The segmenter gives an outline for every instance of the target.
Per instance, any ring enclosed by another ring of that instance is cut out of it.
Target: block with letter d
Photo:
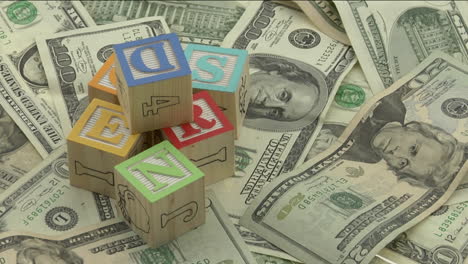
[[[120,164],[115,167],[117,200],[119,211],[131,228],[151,247],[158,247],[176,238],[182,234],[204,223],[205,219],[205,199],[204,174],[179,151],[167,141],[164,141]]]
[[[114,49],[116,56],[116,70],[118,85],[118,98],[128,119],[131,133],[141,133],[192,121],[192,91],[191,72],[176,34],[172,33],[145,39],[114,45]]]
[[[115,191],[114,166],[118,164],[141,151],[143,139],[141,134],[132,135],[128,128],[127,122],[121,107],[95,98],[88,106],[80,118],[72,129],[67,139],[70,176],[70,185],[106,195],[112,198],[116,198]]]
[[[232,125],[207,92],[205,91],[194,94],[193,99],[194,122],[168,128],[161,129],[162,137],[168,140],[183,153],[200,169],[205,173],[205,184],[209,185],[234,175],[234,129]]]
[[[250,86],[249,63],[247,50],[232,49],[194,44],[189,44],[185,50],[186,57],[192,70],[192,84],[195,93],[201,90],[208,91],[217,104],[222,108],[224,113],[235,127],[235,134],[237,138],[248,107],[249,99],[248,87]]]
[[[101,67],[90,82],[88,84],[88,92],[89,102],[96,98],[115,104],[119,104],[117,93],[117,78],[115,72],[115,56],[113,53],[108,59]]]

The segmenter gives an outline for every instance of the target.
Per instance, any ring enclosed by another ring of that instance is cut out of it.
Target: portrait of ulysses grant
[[[299,130],[315,121],[323,110],[327,101],[328,95],[328,91],[324,75],[318,70],[312,66],[299,61],[275,55],[265,54],[255,54],[249,56],[250,62],[250,72],[251,82],[250,89],[251,95],[249,104],[244,122],[245,126],[253,129],[271,131],[292,131]]]

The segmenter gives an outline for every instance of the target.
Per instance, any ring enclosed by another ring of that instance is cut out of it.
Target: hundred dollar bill
[[[88,83],[108,58],[113,52],[113,45],[115,44],[147,38],[162,34],[169,33],[169,29],[163,18],[159,17],[151,17],[107,25],[44,36],[36,38],[39,52],[47,78],[54,100],[64,134],[67,136],[73,125],[79,118],[88,104]]]
[[[182,43],[195,43],[215,46],[219,46],[222,42],[224,38],[234,26],[245,10],[246,1],[180,1],[138,1],[132,0],[130,1],[81,1],[97,24],[105,24],[124,21],[146,17],[162,16],[165,20],[170,28],[171,32],[177,33]]]
[[[351,45],[350,41],[347,35],[341,19],[337,9],[334,4],[331,0],[298,0],[294,1],[302,10],[316,27],[328,36],[341,42],[348,45]]]
[[[144,241],[123,222],[115,220],[84,229],[60,234],[60,237],[48,237],[30,233],[22,233],[17,231],[2,233],[0,237],[0,263],[45,263],[49,264],[62,263],[92,263],[113,264],[117,263],[136,264],[156,263],[167,264],[256,264],[255,260],[231,223],[222,208],[212,194],[207,194],[206,213],[206,223],[199,227],[156,249],[148,248]]]
[[[42,159],[33,146],[1,105],[0,106],[0,194],[6,190],[21,177],[37,165]]]
[[[11,62],[23,81],[27,84],[27,87],[21,87],[21,90],[28,90],[33,92],[39,104],[37,110],[42,116],[46,116],[57,125],[60,125],[53,101],[54,99],[51,95],[44,70],[38,52],[35,40],[37,35],[66,31],[93,26],[96,24],[79,1],[0,1],[0,54],[5,54]]]
[[[241,224],[250,229],[293,256],[307,263],[367,264],[379,251],[399,234],[418,223],[445,203],[468,171],[468,137],[461,133],[468,128],[468,95],[465,90],[468,79],[468,68],[446,54],[436,53],[429,57],[413,71],[363,106],[342,135],[331,148],[302,165],[299,169],[282,175],[265,187],[241,219]]]
[[[250,100],[239,139],[236,143],[236,172],[235,176],[213,185],[213,190],[220,196],[227,212],[233,218],[239,218],[264,186],[283,172],[291,170],[297,166],[303,153],[307,152],[304,148],[318,132],[316,128],[320,125],[343,78],[356,62],[352,48],[328,37],[313,27],[303,13],[290,7],[271,2],[256,1],[251,3],[232,31],[228,34],[222,46],[239,49],[246,49],[249,53],[251,84],[249,88]],[[256,252],[269,254],[261,249],[269,249],[266,243],[248,243]]]
[[[61,127],[54,122],[53,118],[46,112],[42,111],[40,104],[35,95],[27,86],[12,64],[4,55],[0,55],[0,103],[4,109],[16,123],[25,135],[34,146],[40,155],[44,158],[50,154],[56,149],[65,143],[65,139],[62,135]]]
[[[332,146],[351,121],[356,114],[366,102],[372,98],[373,94],[359,64],[355,64],[351,70],[344,79],[338,90],[318,134],[314,141],[309,143],[312,147],[306,146],[308,152],[300,159],[305,161],[304,162],[318,155]]]
[[[108,197],[70,186],[69,181],[68,162],[65,147],[61,147],[28,173],[19,179],[0,195],[0,232],[18,230],[48,235],[58,235],[65,231],[72,231],[78,228],[96,224],[116,217],[116,209]]]
[[[468,40],[468,30],[467,26],[468,4],[464,1],[405,1],[396,3],[392,1],[372,1],[361,0],[357,1],[334,1],[345,26],[354,49],[370,85],[375,93],[385,89],[414,68],[434,51],[442,51],[466,63],[468,62],[468,49],[466,44]]]

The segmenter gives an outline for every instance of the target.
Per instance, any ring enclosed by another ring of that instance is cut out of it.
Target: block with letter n
[[[161,129],[162,137],[168,140],[183,153],[200,169],[205,173],[205,184],[209,185],[234,175],[234,128],[227,118],[207,92],[205,91],[194,94],[193,99],[194,122],[168,128]]]
[[[129,121],[129,126],[132,133],[141,133],[192,121],[192,94],[191,71],[185,57],[179,40],[176,34],[172,33],[145,39],[114,45],[114,49],[116,57],[116,71],[118,86],[118,98]]]
[[[205,199],[204,174],[178,150],[166,140],[156,145],[115,167],[116,181],[116,191],[118,195],[118,205],[119,211],[131,228],[151,247],[158,247],[197,227],[205,222],[205,214],[204,205]]]
[[[115,72],[115,54],[112,54],[108,59],[101,67],[90,82],[88,84],[88,95],[90,103],[94,98],[99,99],[115,104],[119,104],[117,93],[117,78]]]
[[[192,72],[192,83],[194,92],[198,92],[202,90],[207,90],[217,104],[222,108],[224,113],[235,127],[235,134],[237,139],[248,106],[250,94],[247,92],[250,85],[249,64],[248,54],[246,50],[242,50],[194,44],[189,44],[185,50],[185,54]]]
[[[120,106],[103,101],[99,99],[94,99],[88,106],[80,118],[72,129],[67,139],[68,153],[70,173],[70,185],[106,195],[112,198],[116,198],[115,191],[114,166],[120,163],[141,151],[143,143],[143,138],[141,134],[136,134],[132,135],[129,130],[126,119]]]

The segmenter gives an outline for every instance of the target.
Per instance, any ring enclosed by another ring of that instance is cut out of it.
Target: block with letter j
[[[234,175],[234,130],[233,126],[208,93],[205,91],[194,94],[193,99],[194,122],[166,128],[161,129],[162,138],[168,140],[194,163],[205,175],[205,185],[209,185]]]
[[[132,135],[129,130],[126,119],[120,106],[103,101],[99,99],[94,99],[88,106],[71,131],[67,139],[69,163],[70,175],[70,185],[99,193],[115,198],[114,166],[118,164],[141,151],[143,139],[141,134]]]
[[[163,141],[115,167],[116,181],[117,202],[120,213],[132,229],[151,247],[158,247],[197,227],[205,222],[205,199],[204,176],[202,172],[179,151],[167,141]]]
[[[250,85],[249,64],[248,54],[246,50],[234,49],[210,46],[194,44],[189,44],[185,50],[185,54],[192,72],[192,83],[194,92],[198,92],[202,90],[206,90],[221,108],[230,121],[235,127],[235,134],[237,139],[248,106],[250,94],[248,91]]]
[[[191,72],[176,34],[172,33],[145,39],[114,45],[114,49],[116,57],[116,71],[118,86],[118,97],[129,123],[131,133],[141,133],[192,121],[192,93]]]

